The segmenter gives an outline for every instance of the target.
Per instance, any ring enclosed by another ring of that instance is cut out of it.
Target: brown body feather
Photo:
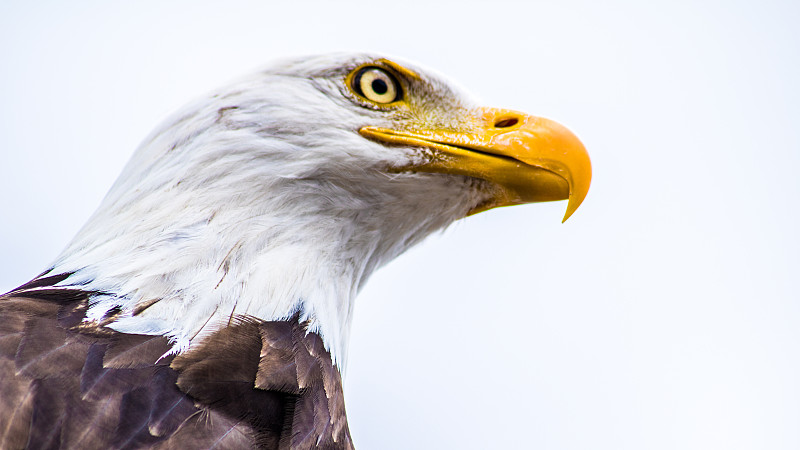
[[[91,292],[51,287],[65,276],[40,277],[0,298],[0,449],[216,448],[221,449],[352,449],[352,445],[346,419],[340,374],[318,335],[308,332],[297,316],[285,321],[268,322],[242,317],[182,355],[161,357],[171,349],[166,337],[124,334],[99,325],[87,325],[83,320]]]

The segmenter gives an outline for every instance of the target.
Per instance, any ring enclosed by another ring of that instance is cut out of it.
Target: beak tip
[[[586,192],[583,192],[583,195],[578,195],[570,194],[568,202],[567,209],[561,223],[565,223],[574,213],[579,207],[582,203],[586,195]],[[588,191],[588,189],[585,190]]]

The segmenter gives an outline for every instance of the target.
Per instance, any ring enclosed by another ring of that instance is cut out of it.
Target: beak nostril
[[[494,127],[499,128],[505,128],[513,126],[517,124],[519,119],[511,117],[513,118],[507,118],[499,119],[494,125]]]

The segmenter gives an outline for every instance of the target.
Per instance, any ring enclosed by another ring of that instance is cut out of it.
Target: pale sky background
[[[580,135],[593,160],[594,180],[584,204],[566,224],[559,223],[567,202],[499,209],[464,220],[412,250],[373,276],[357,301],[345,387],[350,426],[357,448],[364,449],[770,449],[800,449],[800,297],[798,293],[800,202],[800,3],[787,1],[536,2],[392,1],[370,2],[168,2],[4,1],[0,5],[0,289],[5,292],[43,271],[93,211],[138,143],[167,115],[190,100],[282,56],[345,50],[372,50],[413,60],[447,74],[491,106],[512,108],[559,120]]]

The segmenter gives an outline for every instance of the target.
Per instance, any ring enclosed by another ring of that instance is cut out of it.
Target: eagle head
[[[280,62],[196,101],[166,121],[141,144],[94,215],[54,263],[52,272],[69,274],[61,286],[79,286],[94,292],[86,317],[121,332],[168,335],[179,353],[240,315],[273,321],[299,313],[313,332],[319,333],[337,363],[344,361],[354,297],[367,278],[377,268],[432,233],[465,216],[500,206],[568,199],[564,221],[577,210],[588,190],[591,177],[590,161],[582,144],[570,131],[555,122],[514,111],[480,106],[443,78],[416,66],[373,55],[335,54]]]

